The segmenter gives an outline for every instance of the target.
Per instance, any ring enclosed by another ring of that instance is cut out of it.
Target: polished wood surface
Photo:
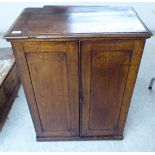
[[[42,123],[42,130],[45,131],[51,132],[54,136],[63,134],[67,136],[74,135],[78,135],[79,130],[79,121],[78,117],[79,113],[78,83],[78,48],[77,44],[73,42],[57,43],[53,43],[49,44],[45,42],[40,43],[42,44],[37,43],[29,44],[25,43],[24,49],[25,49],[28,66],[30,73],[30,77],[32,81],[32,84],[38,108],[38,111],[40,115],[40,120]],[[33,47],[38,46],[39,46],[39,49]],[[31,50],[31,46],[33,49]]]
[[[90,6],[92,7],[84,6],[46,6],[42,8],[26,8],[19,17],[13,26],[8,32],[5,37],[6,39],[13,38],[49,38],[72,37],[80,37],[85,36],[89,37],[93,36],[100,37],[105,37],[110,35],[114,37],[122,36],[126,36],[125,35],[138,37],[139,36],[148,36],[150,32],[149,31],[138,18],[137,14],[134,10],[130,8],[102,6]]]
[[[123,132],[132,95],[146,39],[150,37],[151,33],[142,22],[137,15],[132,9],[128,8],[100,7],[46,6],[42,8],[26,8],[5,36],[5,38],[11,42],[24,89],[33,121],[38,141],[53,140],[72,140],[109,139],[123,139]]]
[[[94,41],[93,43],[89,42],[82,42],[82,72],[83,100],[83,126],[82,135],[105,135],[111,133],[115,134],[115,130],[117,130],[117,125],[121,106],[125,87],[127,77],[130,63],[131,56],[132,54],[133,42],[119,42],[121,41],[111,42],[106,41],[104,42],[98,42]]]

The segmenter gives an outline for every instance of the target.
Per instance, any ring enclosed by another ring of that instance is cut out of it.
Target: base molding
[[[38,142],[51,141],[83,141],[98,140],[123,140],[124,138],[124,136],[123,135],[119,135],[117,136],[102,136],[96,137],[98,136],[90,137],[36,137],[36,139]]]

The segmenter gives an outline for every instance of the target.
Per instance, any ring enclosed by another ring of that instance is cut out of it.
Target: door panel
[[[63,44],[56,44],[52,43],[42,42],[38,49],[36,44],[32,47],[36,47],[36,49],[32,48],[31,49],[32,45],[28,44],[30,47],[26,46],[25,48],[27,61],[31,79],[35,98],[41,123],[44,136],[79,136],[79,105],[78,98],[79,100],[78,93],[78,49],[77,44],[73,43]],[[51,46],[56,48],[47,48]]]
[[[124,45],[120,46],[120,43],[110,43],[106,42],[106,43],[102,42],[96,43],[98,42],[83,42],[82,45],[81,58],[82,56],[82,66],[81,70],[82,74],[82,99],[83,97],[82,106],[82,136],[115,135],[117,131],[117,127],[123,96],[124,91],[128,73],[130,62],[130,58],[132,53],[131,51],[132,43],[126,44],[129,46]]]

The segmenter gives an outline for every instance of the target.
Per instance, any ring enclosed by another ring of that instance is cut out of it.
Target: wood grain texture
[[[23,45],[25,56],[25,60],[27,64],[28,69],[32,87],[27,89],[32,89],[33,93],[30,95],[35,97],[35,103],[30,102],[32,107],[37,111],[40,123],[41,127],[41,131],[43,135],[58,136],[73,136],[71,135],[78,136],[79,134],[79,108],[78,85],[78,50],[77,43],[71,42],[65,43],[67,42],[55,43],[53,42],[48,45],[54,48],[48,48],[47,42],[35,42],[31,43],[35,46],[30,46],[26,41]]]
[[[115,133],[115,128],[117,128],[117,123],[122,102],[123,94],[125,87],[127,77],[130,63],[130,59],[132,54],[132,48],[133,42],[120,42],[114,41],[116,42],[82,42],[82,83],[83,90],[82,88],[83,106],[82,131],[82,135],[87,136],[98,135],[102,135],[106,133]]]
[[[48,48],[47,43],[42,42],[39,47],[39,52],[36,48],[36,53],[30,53],[26,55],[31,77],[33,87],[40,116],[41,121],[42,123],[43,131],[47,131],[59,134],[59,132],[64,132],[64,137],[66,131],[66,135],[74,134],[73,135],[79,134],[78,131],[79,126],[78,121],[79,108],[78,99],[78,51],[77,44],[72,43],[52,43],[48,46],[53,46],[53,48]],[[76,51],[70,51],[73,47]],[[27,50],[26,46],[25,48],[26,52]],[[72,130],[75,130],[72,134]],[[64,49],[61,47],[65,47]]]
[[[126,120],[129,108],[132,97],[133,92],[135,84],[136,81],[139,68],[142,56],[145,44],[145,40],[134,40],[134,46],[132,54],[131,64],[130,67],[128,74],[126,85],[126,87],[124,91],[124,95],[122,103],[123,103],[121,107],[121,110],[119,115],[118,128],[119,133],[121,133],[122,134],[123,132]]]
[[[36,100],[38,107],[43,129],[45,131],[51,131],[66,130],[70,130],[71,128],[70,119],[71,121],[70,110],[69,88],[68,70],[66,54],[64,53],[40,53],[38,54],[29,54],[26,56],[30,72],[32,83],[34,89]],[[46,67],[49,66],[50,68]]]
[[[30,81],[24,88],[27,93],[27,98],[30,98],[29,105],[36,130],[38,139],[47,140],[56,140],[55,135],[59,141],[66,137],[70,137],[64,139],[68,139],[72,140],[80,135],[81,139],[95,136],[110,139],[110,137],[122,137],[125,123],[135,81],[145,41],[146,40],[127,40],[129,41],[121,40],[92,40],[87,41],[83,41],[78,44],[77,42],[55,42],[45,41],[47,42],[12,41],[16,49],[15,51],[17,60],[21,63],[19,67],[24,71],[21,71],[23,83]],[[67,71],[66,62],[70,65],[70,73],[71,81],[67,81]],[[68,104],[69,100],[73,100],[72,106],[73,108],[69,116],[69,111]],[[72,85],[72,93],[69,97],[68,92],[68,85]],[[70,58],[66,61],[66,57],[65,52]],[[62,116],[58,116],[60,112],[64,116],[62,121]],[[23,59],[17,58],[23,54]],[[72,123],[73,130],[69,130]],[[78,58],[78,47],[80,56]],[[78,90],[78,80],[80,83]],[[75,73],[72,77],[71,73]],[[63,77],[60,76],[63,72]],[[59,101],[59,106],[56,105]],[[16,50],[20,47],[19,51]],[[24,68],[24,62],[26,63]],[[61,92],[61,98],[59,95]],[[28,71],[26,75],[26,70]]]
[[[21,42],[15,41],[13,41],[11,42],[14,54],[17,64],[17,65],[21,80],[28,103],[29,108],[31,115],[32,120],[34,125],[35,131],[38,136],[43,136],[41,122],[40,124],[40,120],[36,103],[33,90],[32,87],[30,76],[26,60],[24,51],[23,44]]]
[[[136,12],[132,8],[126,7],[121,7],[99,6],[46,6],[42,8],[27,8],[24,10],[5,36],[5,38],[9,39],[27,38],[58,38],[67,37],[71,38],[76,37],[103,37],[110,36],[117,37],[126,36],[124,35],[139,37],[148,37],[151,33],[138,18]]]
[[[5,36],[7,40],[11,41],[26,96],[36,132],[37,141],[68,140],[123,139],[123,132],[138,71],[146,39],[152,35],[137,15],[131,8],[109,7],[95,7],[51,6],[46,6],[42,8],[28,8],[24,10],[15,23]]]

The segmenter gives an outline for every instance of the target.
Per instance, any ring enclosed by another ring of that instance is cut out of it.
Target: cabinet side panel
[[[42,136],[43,132],[42,131],[42,127],[40,121],[39,115],[38,114],[38,110],[36,104],[32,87],[31,82],[31,81],[27,64],[24,52],[23,43],[25,42],[17,41],[11,41],[12,46],[14,54],[16,60],[17,68],[19,72],[21,80],[24,90],[24,91],[26,95],[26,100],[27,98],[29,108],[33,122],[37,136]]]
[[[127,116],[129,109],[130,103],[132,96],[136,80],[140,64],[144,48],[145,42],[145,40],[141,39],[143,40],[135,40],[134,43],[134,47],[132,57],[131,59],[131,63],[128,75],[126,86],[124,93],[123,103],[121,109],[118,121],[118,125],[117,127],[120,135],[122,135],[124,128]]]

